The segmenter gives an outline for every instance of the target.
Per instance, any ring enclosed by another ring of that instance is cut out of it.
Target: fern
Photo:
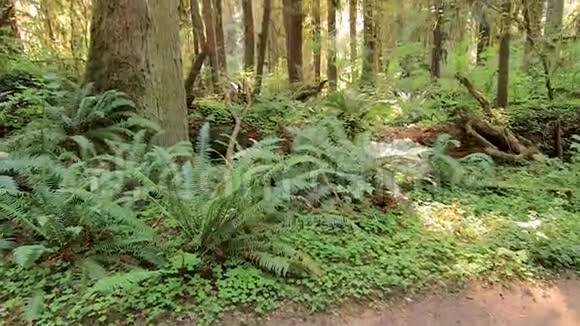
[[[46,247],[42,245],[30,245],[26,246],[21,246],[15,249],[14,249],[13,253],[15,261],[17,264],[25,268],[31,267],[41,256],[52,251],[51,249]]]
[[[448,150],[452,147],[457,147],[461,144],[458,141],[451,139],[451,136],[447,134],[442,134],[437,139],[430,151],[428,156],[431,167],[431,173],[434,177],[436,182],[443,185],[454,186],[461,184],[477,183],[486,178],[493,178],[495,169],[493,159],[487,155],[482,153],[476,153],[468,155],[460,159],[456,159],[448,155]]]
[[[29,266],[46,252],[54,251],[56,255],[64,251],[76,259],[91,257],[103,260],[121,255],[127,255],[154,263],[160,263],[151,252],[154,231],[138,219],[134,211],[115,203],[114,198],[115,192],[107,191],[90,191],[90,180],[85,173],[87,168],[84,162],[67,166],[60,162],[43,156],[35,158],[18,158],[0,161],[0,173],[12,173],[27,188],[26,192],[0,193],[0,213],[10,219],[27,233],[31,233],[40,241],[30,246],[19,247],[14,252],[17,262],[24,266]]]
[[[159,271],[134,270],[129,272],[124,273],[120,273],[102,278],[93,285],[90,290],[92,292],[107,293],[111,293],[117,290],[128,290],[139,286],[139,282],[140,283],[150,279],[154,278],[160,275]]]
[[[58,156],[68,151],[72,151],[84,158],[89,158],[95,155],[109,150],[108,142],[121,142],[130,138],[137,131],[145,129],[150,136],[160,131],[159,127],[153,123],[137,116],[135,104],[122,93],[115,91],[110,91],[94,96],[90,85],[63,95],[65,99],[61,100],[62,106],[52,106],[45,103],[44,118],[33,121],[27,126],[4,142],[4,147],[10,151],[17,151],[33,155],[46,154]]]

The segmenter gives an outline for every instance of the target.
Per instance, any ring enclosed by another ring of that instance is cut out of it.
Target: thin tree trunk
[[[434,80],[438,80],[441,76],[441,63],[443,51],[443,39],[444,7],[443,0],[436,0],[433,8],[434,12],[435,20],[433,30],[433,41],[431,57],[431,78]]]
[[[373,30],[375,42],[374,70],[376,74],[382,70],[383,60],[383,28],[386,22],[384,20],[384,1],[377,0],[375,1],[374,16],[374,30]]]
[[[182,76],[182,60],[178,24],[178,0],[157,1],[135,0],[118,0],[113,2],[106,0],[95,0],[91,30],[91,41],[85,77],[86,82],[93,82],[97,91],[116,89],[124,92],[134,99],[144,116],[157,122],[166,132],[157,139],[162,145],[172,145],[180,141],[188,140],[187,111],[184,86]]]
[[[503,108],[507,108],[508,102],[509,67],[510,49],[509,50],[510,42],[511,14],[511,0],[503,0],[501,7],[502,9],[502,14],[501,37],[499,51],[498,78],[496,106]]]
[[[244,68],[247,70],[253,70],[254,66],[255,58],[255,41],[254,34],[255,36],[254,28],[253,9],[252,0],[242,0],[243,15],[244,27]]]
[[[203,47],[204,47],[206,43],[204,29],[204,24],[200,14],[199,4],[198,0],[190,0],[190,8],[192,24],[192,31],[194,39],[196,51],[195,54],[198,54],[203,51]]]
[[[321,7],[320,0],[312,0],[312,8],[313,30],[313,57],[314,75],[314,79],[316,83],[320,82],[321,78],[321,15]]]
[[[487,20],[487,17],[484,15],[478,25],[478,33],[477,50],[477,54],[476,63],[479,65],[483,65],[486,61],[484,55],[488,48],[490,44],[490,39],[491,29]]]
[[[206,40],[208,48],[208,58],[209,56],[211,74],[214,91],[217,91],[219,87],[219,66],[218,62],[217,49],[214,19],[214,11],[212,5],[212,0],[203,0],[203,14],[205,22],[206,36]]]
[[[208,51],[207,45],[204,45],[200,48],[200,52],[193,60],[191,68],[185,81],[186,99],[188,106],[194,101],[195,95],[194,89],[195,87],[195,83],[197,79],[200,74],[203,64],[207,57]]]
[[[541,33],[541,23],[543,14],[544,0],[523,0],[523,12],[524,22],[526,29],[526,41],[524,51],[524,66],[530,66],[534,52],[534,45],[539,44],[539,40]]]
[[[362,71],[361,77],[362,81],[368,84],[373,84],[375,76],[374,75],[374,64],[376,41],[374,37],[374,19],[373,10],[374,0],[363,0],[364,24],[364,33],[363,35],[364,39]]]
[[[328,25],[328,46],[327,69],[327,74],[329,82],[329,87],[331,91],[336,91],[337,87],[337,77],[336,55],[337,51],[336,46],[336,36],[337,32],[336,27],[336,14],[337,6],[335,2],[339,0],[328,0],[328,17],[327,21]]]
[[[354,81],[355,78],[354,73],[357,56],[357,13],[358,5],[357,0],[349,0],[349,23],[350,45],[350,49],[351,69],[353,72],[352,80]]]
[[[13,38],[18,38],[18,26],[17,24],[15,6],[13,0],[0,0],[0,32],[0,36],[7,36]]]
[[[214,0],[215,25],[216,39],[217,54],[218,60],[218,65],[221,73],[227,74],[227,66],[225,46],[225,39],[223,27],[223,20],[222,13],[223,15],[222,4],[222,0]]]
[[[548,40],[552,41],[556,40],[560,36],[562,29],[563,16],[564,6],[564,0],[548,0],[548,4],[547,8],[546,17],[545,34]]]
[[[271,0],[264,0],[263,16],[262,20],[261,31],[259,35],[258,46],[258,55],[257,62],[256,77],[255,94],[259,94],[261,90],[266,53],[268,41],[269,32],[270,28],[271,10]]]
[[[287,59],[289,80],[291,84],[302,82],[302,66],[303,61],[302,56],[302,0],[284,0],[285,17],[287,17],[286,21],[287,47]]]

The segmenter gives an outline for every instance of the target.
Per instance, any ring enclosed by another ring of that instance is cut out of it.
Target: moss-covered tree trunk
[[[432,41],[431,66],[431,78],[435,80],[439,79],[441,75],[441,64],[443,53],[443,49],[444,33],[443,29],[444,19],[444,5],[443,0],[435,0],[433,8],[434,19],[434,23],[432,35]]]
[[[269,36],[270,26],[271,13],[272,9],[272,0],[264,0],[263,14],[262,17],[261,30],[258,39],[258,52],[256,73],[256,77],[255,94],[260,94],[263,78],[263,74],[267,48]]]
[[[190,9],[192,24],[192,29],[193,35],[195,42],[195,46],[196,50],[195,54],[198,55],[202,50],[205,46],[206,40],[205,41],[204,24],[200,14],[200,8],[198,0],[190,0]]]
[[[479,66],[485,64],[485,59],[484,54],[487,50],[490,44],[490,39],[491,29],[487,20],[485,13],[481,18],[478,24],[477,52],[476,57],[476,62]]]
[[[327,20],[328,26],[328,44],[327,67],[327,75],[329,82],[329,88],[334,91],[337,89],[337,85],[338,75],[336,61],[337,50],[336,43],[336,37],[337,33],[336,22],[337,0],[328,0],[328,16]]]
[[[291,84],[302,82],[302,70],[303,66],[302,49],[302,0],[284,0],[284,13],[287,41],[287,63],[289,80]]]
[[[206,38],[208,54],[210,65],[211,76],[214,89],[214,91],[217,91],[219,87],[219,68],[217,46],[216,39],[215,18],[215,14],[212,3],[212,0],[203,0],[203,16],[205,24],[206,34]]]
[[[364,31],[363,36],[364,40],[362,64],[362,71],[361,80],[368,85],[374,83],[375,73],[374,69],[375,65],[375,60],[376,42],[374,32],[374,0],[363,0],[364,26]]]
[[[165,131],[159,138],[159,143],[163,145],[171,145],[188,139],[187,109],[182,74],[182,63],[178,24],[178,0],[155,1],[151,0],[97,0],[94,2],[93,19],[91,25],[91,42],[85,76],[85,81],[94,83],[96,91],[115,89],[124,92],[134,99],[143,115],[159,123]]]
[[[312,47],[313,51],[314,80],[318,83],[321,79],[321,28],[321,7],[320,0],[312,0],[312,12],[313,34],[313,43]]]
[[[549,40],[553,40],[559,37],[562,29],[563,18],[564,6],[564,0],[548,0],[547,10],[546,15],[545,34]]]
[[[243,15],[244,29],[244,68],[247,70],[251,70],[254,68],[255,56],[255,37],[254,28],[253,9],[252,0],[242,0]]]
[[[355,66],[358,54],[357,53],[357,19],[358,5],[357,0],[349,0],[349,21],[350,51],[350,55],[352,75],[352,81],[356,80],[355,79],[355,73],[354,75]]]
[[[511,0],[503,0],[501,7],[501,12],[502,18],[498,65],[497,97],[496,102],[497,106],[501,108],[507,108],[508,102],[509,67],[510,49],[511,9]]]
[[[538,51],[541,49],[535,49],[536,45],[540,43],[541,30],[542,30],[541,24],[543,15],[543,10],[545,2],[544,0],[523,0],[523,15],[526,32],[526,41],[524,51],[524,65],[528,66],[532,63],[532,59],[534,56],[534,51]]]
[[[223,19],[222,0],[214,0],[215,27],[215,33],[217,52],[218,63],[219,69],[222,74],[227,74],[227,63],[225,45],[225,38],[223,26]]]
[[[0,36],[8,36],[14,38],[18,38],[18,27],[16,17],[15,5],[13,0],[0,0]]]

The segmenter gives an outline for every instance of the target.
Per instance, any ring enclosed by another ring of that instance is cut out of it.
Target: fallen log
[[[505,127],[493,125],[477,115],[465,113],[461,113],[462,126],[466,134],[474,139],[478,144],[482,146],[485,153],[496,159],[513,162],[528,160],[539,160],[544,157],[539,150],[532,142],[525,138],[514,134],[510,130]],[[468,78],[457,73],[456,77],[458,80],[478,102],[488,117],[492,115],[490,102],[471,82]]]

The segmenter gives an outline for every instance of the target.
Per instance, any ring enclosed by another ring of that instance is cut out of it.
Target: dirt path
[[[342,309],[331,314],[302,317],[292,313],[286,312],[262,321],[249,321],[239,317],[230,316],[222,325],[306,326],[459,326],[463,325],[470,326],[580,326],[580,279],[572,279],[548,283],[536,284],[520,283],[490,288],[484,288],[480,286],[473,286],[457,293],[431,294],[416,300],[406,300],[402,303],[381,306],[374,309],[352,308],[348,310]]]

